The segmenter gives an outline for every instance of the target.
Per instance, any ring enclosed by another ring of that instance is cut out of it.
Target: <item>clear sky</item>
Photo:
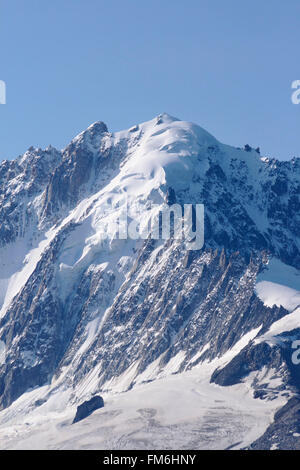
[[[17,157],[31,145],[45,147],[50,144],[61,149],[78,133],[97,120],[103,120],[113,132],[150,119],[162,112],[199,124],[223,142],[238,146],[248,143],[253,146],[260,146],[264,155],[285,159],[300,155],[300,107],[291,103],[291,82],[300,78],[300,0],[63,0],[0,0],[0,80],[5,80],[7,87],[7,105],[0,105],[0,159]]]

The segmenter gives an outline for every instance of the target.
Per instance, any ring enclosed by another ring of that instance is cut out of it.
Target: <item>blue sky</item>
[[[197,123],[226,143],[239,146],[246,143],[261,147],[263,154],[282,159],[300,155],[300,107],[291,103],[291,82],[300,78],[299,62],[300,16],[300,0],[184,0],[0,0],[0,80],[5,80],[7,87],[7,105],[0,105],[0,159],[13,158],[22,153],[31,145],[43,147],[51,144],[61,149],[78,133],[96,120],[103,120],[112,131],[124,129],[138,122],[146,121],[163,112]]]

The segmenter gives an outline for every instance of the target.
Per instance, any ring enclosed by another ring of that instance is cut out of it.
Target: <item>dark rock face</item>
[[[282,334],[278,339],[278,343],[269,345],[268,343],[260,340],[267,328],[263,327],[257,336],[255,341],[252,341],[233,358],[225,367],[216,369],[211,377],[211,382],[215,383],[222,386],[231,386],[239,383],[252,372],[258,371],[264,368],[267,370],[274,369],[279,373],[282,378],[282,383],[278,386],[277,391],[287,390],[289,389],[300,393],[300,366],[293,363],[291,352],[293,350],[292,345],[294,338],[300,337],[300,329],[296,329]],[[267,390],[259,384],[254,381],[252,385],[255,397],[262,398],[266,395]],[[281,317],[289,314],[281,306],[279,316]],[[277,390],[272,388],[275,395]]]
[[[84,419],[90,415],[96,410],[101,408],[104,407],[104,402],[102,397],[100,396],[94,396],[94,397],[78,406],[77,411],[75,417],[73,421],[73,424],[80,421]]]
[[[43,204],[43,216],[48,217],[59,212],[63,207],[70,208],[74,207],[79,200],[81,194],[83,197],[83,187],[89,181],[94,165],[94,158],[96,159],[101,151],[101,142],[108,134],[108,130],[105,124],[101,122],[96,122],[84,132],[63,151],[62,156],[62,160],[53,173],[45,192]]]
[[[231,386],[239,383],[252,372],[260,369],[265,366],[277,368],[279,370],[283,362],[283,357],[281,348],[276,347],[272,347],[265,343],[261,343],[257,345],[249,345],[245,348],[222,369],[215,370],[211,378],[211,382],[224,386]]]
[[[171,187],[169,187],[167,191],[166,197],[166,201],[168,205],[171,205],[176,204],[176,194],[173,188]]]
[[[62,235],[51,244],[23,289],[22,300],[18,295],[15,300],[16,309],[8,308],[4,317],[0,321],[0,327],[7,349],[6,362],[0,366],[0,377],[1,403],[3,407],[8,406],[26,390],[37,385],[45,384],[49,380],[58,364],[72,334],[77,320],[75,311],[72,319],[67,322],[64,316],[62,303],[52,292],[51,288],[54,281],[53,277],[54,271],[53,261],[66,237],[75,227],[71,224],[66,226]],[[38,291],[45,294],[39,302],[33,301]],[[28,354],[32,355],[32,359],[28,362],[24,357]],[[19,342],[15,341],[15,337],[19,337]]]
[[[141,372],[153,361],[164,354],[161,367],[182,350],[187,355],[182,365],[183,370],[196,353],[209,342],[210,347],[201,359],[213,358],[231,348],[242,335],[265,322],[266,327],[287,313],[284,309],[265,307],[253,293],[253,286],[259,266],[253,262],[249,265],[237,254],[231,255],[225,263],[223,252],[200,252],[187,268],[176,270],[176,266],[185,264],[184,253],[179,249],[173,251],[172,257],[155,277],[151,277],[151,251],[127,281],[127,285],[116,297],[113,307],[99,335],[94,340],[75,373],[75,381],[79,380],[84,370],[89,370],[99,363],[103,364],[101,382],[111,379],[115,374],[122,374],[139,356],[140,360],[139,368]],[[148,274],[141,279],[141,272],[146,268]],[[247,287],[242,283],[242,279],[248,279]],[[164,256],[163,248],[157,260]],[[73,348],[65,356],[74,354]],[[224,317],[228,327],[224,330]],[[105,347],[101,346],[105,337]],[[131,315],[134,308],[135,315]]]
[[[51,178],[52,173],[59,164],[62,158],[61,153],[52,146],[45,150],[31,148],[21,157],[13,161],[4,161],[0,163],[0,247],[13,242],[18,238],[24,237],[25,233],[29,230],[31,226],[37,227],[39,220],[39,212],[33,203],[34,199],[41,195]]]
[[[283,407],[275,414],[274,421],[268,428],[264,434],[250,446],[250,450],[300,450],[300,397],[294,397],[289,400],[287,404]]]

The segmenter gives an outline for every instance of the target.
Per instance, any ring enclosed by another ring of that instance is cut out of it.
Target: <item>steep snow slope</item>
[[[109,133],[105,124],[98,121],[74,139],[63,151],[31,149],[15,162],[5,162],[0,165],[0,196],[3,203],[0,214],[5,230],[1,233],[0,292],[1,311],[0,340],[5,342],[7,350],[5,363],[0,367],[0,402],[4,410],[0,415],[5,422],[14,416],[13,407],[22,399],[23,412],[44,413],[39,404],[59,400],[70,409],[96,392],[106,393],[107,397],[163,376],[184,371],[222,356],[242,341],[243,346],[231,359],[219,364],[212,379],[224,386],[249,379],[249,385],[259,395],[263,387],[266,397],[278,400],[288,399],[298,386],[288,354],[289,343],[276,342],[272,353],[264,349],[257,355],[257,348],[272,348],[264,335],[276,324],[284,325],[298,302],[297,283],[300,265],[300,244],[299,235],[300,159],[282,162],[262,158],[255,150],[248,152],[221,144],[211,135],[196,125],[180,121],[165,114],[123,132]],[[119,221],[127,201],[129,205],[128,218],[144,228],[163,205],[197,203],[205,204],[205,245],[202,250],[191,251],[183,239],[156,240],[146,235],[141,239],[116,237]],[[283,284],[278,274],[282,266],[293,273],[293,299],[286,289],[274,298],[269,283]],[[278,275],[264,278],[266,265]],[[276,379],[263,383],[276,367]],[[35,402],[28,398],[30,389],[34,389]],[[293,328],[299,327],[297,318]]]

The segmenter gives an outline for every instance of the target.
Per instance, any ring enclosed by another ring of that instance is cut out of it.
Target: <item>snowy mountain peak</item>
[[[107,126],[104,122],[100,121],[96,121],[87,128],[86,132],[90,134],[92,136],[98,134],[102,134],[108,132],[108,130]]]
[[[5,361],[0,366],[0,407],[5,408],[0,417],[9,421],[15,409],[22,420],[27,413],[49,410],[61,413],[95,394],[106,394],[108,402],[115,394],[172,374],[184,373],[196,367],[205,372],[207,388],[211,379],[221,385],[235,384],[248,379],[247,386],[258,394],[280,400],[292,393],[296,374],[285,353],[291,342],[290,331],[300,329],[298,306],[299,294],[296,288],[300,266],[300,183],[299,160],[288,162],[264,159],[255,151],[237,149],[221,143],[199,126],[163,114],[124,131],[110,133],[104,123],[98,121],[81,133],[62,151],[30,149],[20,159],[0,164],[0,340],[6,347]],[[127,230],[124,237],[116,236],[121,208],[129,201],[131,211],[125,222],[145,227],[154,204],[158,208],[175,203],[182,207],[186,204],[205,204],[205,244],[202,250],[189,251],[183,240],[172,238],[137,237]],[[275,265],[294,281],[292,285],[277,287],[281,279],[272,272]],[[276,386],[267,386],[263,373],[271,377],[274,367],[278,376]],[[284,340],[274,337],[273,331],[285,334]]]
[[[170,123],[178,121],[180,121],[181,120],[177,118],[172,116],[165,112],[160,114],[155,118],[155,120],[157,125],[164,123]]]
[[[101,121],[97,121],[89,126],[88,128],[73,138],[70,145],[68,147],[76,145],[82,145],[88,148],[95,149],[99,145],[101,140],[106,133],[108,133],[108,129],[105,123]]]

